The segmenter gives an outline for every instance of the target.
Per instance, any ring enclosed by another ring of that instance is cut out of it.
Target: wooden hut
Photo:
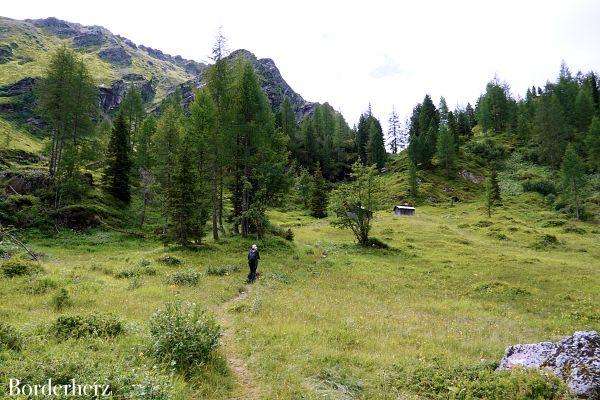
[[[410,206],[404,205],[396,205],[394,208],[394,214],[397,216],[413,216],[415,213],[415,208]]]

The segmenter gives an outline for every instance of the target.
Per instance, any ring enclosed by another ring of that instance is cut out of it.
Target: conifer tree
[[[196,92],[194,100],[190,106],[190,111],[188,127],[188,134],[190,142],[190,149],[192,152],[192,162],[200,179],[211,180],[210,194],[212,209],[212,232],[214,241],[219,239],[220,188],[219,189],[221,169],[220,150],[223,144],[215,142],[216,138],[220,136],[217,130],[219,126],[217,110],[212,97],[206,88]]]
[[[417,169],[413,161],[409,159],[409,171],[408,169],[409,176],[408,174],[409,182],[409,194],[415,203],[418,197],[418,186]]]
[[[163,207],[163,216],[167,218],[173,206],[172,199],[169,194],[172,192],[173,178],[177,161],[177,155],[180,148],[180,144],[183,128],[183,112],[180,104],[178,92],[172,99],[167,100],[167,103],[157,123],[155,138],[153,142],[152,151],[155,159],[154,170],[158,183],[160,187],[161,203]],[[168,217],[164,223],[168,225]]]
[[[126,123],[132,132],[136,132],[140,127],[144,118],[144,107],[141,94],[138,88],[134,86],[129,88],[119,107],[119,111],[123,116]]]
[[[325,180],[322,175],[320,167],[316,167],[315,173],[310,190],[310,205],[311,215],[317,218],[322,218],[326,217],[327,213],[327,195],[326,184]]]
[[[540,155],[540,161],[557,169],[560,165],[566,144],[567,136],[567,130],[563,113],[559,100],[555,95],[543,95],[540,99],[536,112],[535,119],[535,129]]]
[[[497,173],[497,169],[495,163],[492,163],[490,175],[491,193],[492,200],[495,204],[499,204],[502,201],[500,188],[499,185]]]
[[[598,116],[600,116],[600,91],[598,85],[597,79],[595,73],[591,72],[588,77],[587,83],[589,87],[593,102],[595,110]]]
[[[357,128],[356,141],[356,149],[360,162],[365,166],[368,160],[367,153],[367,148],[369,137],[369,130],[370,122],[369,115],[365,114],[362,114],[359,119]]]
[[[131,199],[130,184],[130,176],[132,164],[131,155],[131,150],[129,134],[129,128],[122,113],[119,113],[115,121],[108,146],[107,161],[107,165],[104,174],[104,180],[108,193],[118,200],[125,204],[129,204]]]
[[[281,134],[275,130],[273,115],[267,98],[260,87],[257,77],[250,63],[244,62],[240,65],[241,69],[235,91],[236,95],[233,111],[234,115],[235,133],[230,144],[232,148],[233,160],[231,167],[232,173],[232,197],[234,217],[234,229],[239,229],[242,235],[246,236],[252,233],[263,234],[266,223],[265,207],[283,191],[288,183],[285,177],[286,154],[279,150],[285,145],[285,140]]]
[[[177,150],[171,184],[168,191],[169,205],[169,211],[168,238],[186,247],[193,241],[197,244],[201,243],[209,213],[208,209],[210,202],[204,197],[207,191],[199,187],[206,181],[198,177],[197,168],[194,164],[194,152],[191,138],[186,135],[182,139]]]
[[[212,96],[216,115],[216,127],[210,131],[210,135],[206,138],[210,159],[208,163],[210,170],[211,188],[213,239],[219,240],[219,231],[224,234],[223,221],[223,198],[225,167],[231,158],[230,146],[226,146],[227,140],[231,135],[231,123],[232,95],[233,75],[229,64],[226,59],[226,37],[219,31],[212,49],[212,56],[213,66],[209,69],[207,86]]]
[[[392,154],[396,154],[402,149],[401,136],[401,131],[399,119],[398,115],[395,111],[395,109],[392,109],[392,112],[389,118],[388,123],[388,143],[390,147]]]
[[[138,169],[143,169],[147,171],[150,171],[152,163],[152,159],[151,148],[153,137],[156,131],[156,120],[154,116],[150,115],[143,120],[140,127],[137,132],[134,132],[133,144],[135,151],[135,163]]]
[[[562,169],[561,171],[564,194],[570,201],[575,214],[576,219],[580,219],[581,199],[582,192],[585,182],[585,169],[573,145],[569,144],[566,149],[562,165]]]
[[[50,155],[49,160],[49,175],[56,188],[55,205],[59,205],[63,196],[69,197],[77,190],[76,175],[84,160],[82,150],[89,139],[95,131],[93,122],[98,110],[97,90],[88,69],[82,60],[78,58],[72,50],[64,46],[57,49],[52,55],[44,77],[40,81],[36,89],[40,113],[49,124],[51,128]]]
[[[595,109],[591,93],[589,88],[587,85],[583,85],[580,89],[575,100],[574,110],[575,116],[575,128],[577,129],[577,133],[585,133],[588,129],[592,119],[595,114]]]
[[[586,148],[587,153],[590,166],[597,172],[600,172],[600,117],[594,117],[591,123],[585,140]]]
[[[486,85],[486,91],[479,99],[477,105],[477,111],[478,119],[484,131],[490,131],[494,133],[500,133],[506,131],[510,126],[511,122],[514,118],[513,111],[513,100],[510,98],[508,86],[499,82],[495,79]]]
[[[381,126],[379,122],[375,117],[371,116],[369,126],[369,139],[367,149],[367,153],[368,163],[371,165],[375,165],[379,172],[385,165],[387,156],[385,148],[384,140]]]
[[[437,155],[438,159],[444,170],[446,177],[450,177],[451,172],[455,162],[455,149],[454,140],[448,128],[447,124],[442,123],[439,128],[438,132],[437,147]]]
[[[139,189],[142,201],[140,213],[140,227],[143,227],[146,219],[146,210],[153,198],[153,193],[155,178],[152,172],[153,160],[151,149],[153,137],[156,131],[156,119],[151,114],[141,122],[140,128],[134,133],[133,146],[135,150],[135,163],[139,177]]]

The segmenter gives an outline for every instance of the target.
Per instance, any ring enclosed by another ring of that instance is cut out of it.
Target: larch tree
[[[562,165],[561,173],[562,177],[562,184],[564,193],[571,203],[576,219],[580,219],[581,215],[580,213],[581,207],[582,191],[585,184],[585,168],[573,145],[569,144],[566,149]]]
[[[196,91],[194,100],[190,106],[189,114],[188,133],[188,139],[190,142],[190,151],[192,151],[192,161],[198,178],[211,181],[210,194],[212,213],[212,233],[214,241],[219,239],[219,218],[221,209],[220,200],[221,167],[223,163],[217,158],[223,153],[218,149],[222,147],[222,143],[216,143],[215,139],[220,136],[218,132],[219,126],[217,109],[212,97],[208,90],[204,89]],[[209,174],[204,174],[205,170]]]
[[[231,155],[226,146],[227,137],[231,135],[232,122],[230,113],[232,102],[231,98],[233,79],[231,68],[226,58],[227,53],[225,36],[219,31],[212,49],[212,56],[213,66],[209,68],[207,86],[212,96],[216,114],[216,127],[211,132],[210,136],[206,138],[210,156],[209,162],[211,185],[212,213],[212,233],[215,240],[219,240],[219,232],[224,233],[223,222],[223,197],[225,169]]]
[[[585,141],[587,154],[588,154],[588,160],[591,168],[597,172],[600,172],[600,117],[594,117],[590,125]]]
[[[138,88],[133,86],[128,89],[119,107],[119,111],[123,116],[132,133],[135,133],[140,127],[145,116],[145,113],[143,101],[141,94]]]
[[[320,167],[317,167],[313,178],[311,183],[310,192],[310,198],[309,203],[310,207],[311,215],[317,218],[323,218],[327,216],[327,193],[326,182],[322,175]]]
[[[51,128],[49,175],[56,188],[55,205],[60,205],[62,195],[69,196],[77,191],[76,173],[82,163],[82,148],[85,141],[95,132],[93,120],[97,114],[98,108],[97,91],[92,77],[83,61],[77,57],[73,51],[64,46],[57,49],[52,55],[44,76],[36,88],[39,110]]]
[[[267,98],[260,86],[256,75],[251,64],[247,62],[242,62],[235,90],[234,109],[234,134],[229,140],[233,156],[231,166],[231,186],[234,220],[234,230],[238,228],[243,237],[255,232],[260,237],[264,232],[266,221],[265,209],[286,187],[285,167],[287,162],[286,155],[279,150],[285,146],[285,138],[275,129],[274,118]]]
[[[396,154],[402,149],[401,136],[401,129],[398,115],[393,108],[388,121],[388,144],[392,153],[392,154]]]
[[[437,147],[437,156],[440,163],[444,170],[446,177],[450,177],[452,170],[454,166],[456,156],[455,153],[455,148],[454,139],[446,123],[441,123],[438,130]]]

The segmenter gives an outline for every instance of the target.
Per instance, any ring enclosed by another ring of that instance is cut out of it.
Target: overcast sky
[[[513,93],[520,95],[532,84],[541,85],[556,76],[562,59],[575,71],[600,70],[600,0],[535,1],[531,0],[477,1],[370,0],[366,1],[295,1],[223,0],[207,2],[170,0],[137,2],[105,0],[101,1],[52,1],[12,0],[2,2],[1,15],[17,19],[55,17],[88,25],[101,25],[138,43],[200,61],[206,61],[217,28],[222,25],[231,49],[246,48],[258,56],[274,59],[287,82],[307,100],[323,102],[327,101],[343,113],[352,126],[371,101],[374,114],[386,122],[393,105],[404,120],[414,105],[428,92],[436,103],[442,94],[450,107],[475,101],[489,80],[495,76],[510,83]]]

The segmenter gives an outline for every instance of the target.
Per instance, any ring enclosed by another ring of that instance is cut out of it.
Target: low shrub
[[[68,307],[72,305],[72,301],[69,294],[65,288],[60,288],[51,299],[51,305],[55,311],[59,312]]]
[[[293,241],[294,237],[294,234],[291,228],[286,229],[278,226],[273,225],[269,227],[269,232],[275,236],[281,237],[282,238],[288,241]]]
[[[101,354],[79,345],[70,343],[54,348],[49,347],[23,357],[15,357],[1,367],[0,373],[2,377],[16,377],[24,384],[41,386],[47,384],[50,378],[54,385],[69,385],[73,380],[79,384],[98,384],[101,391],[105,386],[109,386],[110,396],[95,395],[94,390],[72,396],[48,396],[40,395],[32,398],[50,398],[55,399],[74,398],[84,400],[96,400],[104,398],[118,400],[170,400],[182,398],[175,391],[172,378],[158,369],[143,365],[135,364],[135,360],[125,360],[119,359],[113,354]],[[0,398],[5,399],[12,398],[9,394],[8,385],[2,384],[0,388]]]
[[[23,344],[23,340],[21,334],[14,328],[10,325],[0,321],[0,351],[4,350],[8,350],[21,351]]]
[[[465,146],[466,151],[484,160],[488,163],[496,161],[500,161],[504,159],[507,154],[507,149],[498,141],[487,137],[482,139],[469,141]]]
[[[207,275],[216,276],[224,276],[229,275],[233,273],[241,271],[241,267],[237,265],[226,265],[224,266],[210,266],[206,269],[206,273]]]
[[[183,270],[177,271],[172,274],[168,277],[168,282],[172,284],[184,286],[194,286],[198,284],[200,278],[200,274],[195,270],[190,268],[190,269]]]
[[[372,248],[383,249],[388,249],[389,247],[389,245],[377,238],[372,237],[374,238],[368,238],[368,242],[367,246]]]
[[[438,400],[446,399],[467,400],[481,399],[490,400],[523,400],[528,399],[565,400],[571,398],[565,384],[553,375],[534,370],[525,370],[517,369],[509,371],[494,371],[498,364],[492,363],[483,363],[471,366],[452,366],[443,364],[437,360],[413,368],[395,367],[391,380],[392,386],[399,391],[408,390],[424,398]]]
[[[19,258],[13,258],[3,262],[0,268],[3,275],[9,278],[17,276],[30,275],[35,275],[39,273],[43,272],[43,268],[36,262]]]
[[[560,243],[557,237],[553,235],[549,234],[546,234],[539,236],[537,241],[533,244],[533,247],[537,249],[545,249],[551,247],[555,247],[559,245]]]
[[[551,194],[556,195],[557,191],[556,187],[552,181],[544,179],[537,178],[533,178],[527,180],[522,183],[523,191],[526,192],[535,192],[540,194],[544,196]]]
[[[510,284],[510,283],[499,281],[492,281],[488,282],[484,282],[474,285],[471,292],[476,295],[487,297],[497,297],[513,299],[531,295],[531,292],[525,288]]]
[[[189,373],[195,367],[206,363],[219,344],[220,328],[216,321],[202,309],[193,303],[185,302],[168,303],[163,309],[156,310],[150,321],[150,331],[154,341],[151,350],[154,357],[160,362],[178,371]]]
[[[568,233],[573,233],[582,235],[587,233],[587,231],[583,228],[571,225],[570,225],[563,227],[563,232]]]
[[[153,276],[157,273],[156,269],[148,265],[140,265],[130,268],[126,268],[120,271],[115,274],[115,278],[119,279],[139,277],[144,275],[149,276]]]
[[[4,199],[0,199],[0,221],[4,223],[12,225],[19,228],[25,228],[37,226],[39,227],[44,226],[48,223],[47,215],[40,203],[40,199],[32,195],[27,195],[13,194]]]
[[[50,333],[59,340],[66,340],[71,338],[78,339],[88,337],[110,338],[124,333],[124,327],[122,322],[115,317],[111,316],[93,315],[83,315],[61,316],[50,326]]]
[[[162,264],[170,266],[177,266],[182,264],[182,260],[172,256],[166,256],[159,258],[157,261]]]
[[[39,277],[41,278],[36,278],[26,284],[25,290],[27,293],[37,295],[44,294],[51,290],[55,289],[59,286],[58,282],[54,279],[49,277]]]

